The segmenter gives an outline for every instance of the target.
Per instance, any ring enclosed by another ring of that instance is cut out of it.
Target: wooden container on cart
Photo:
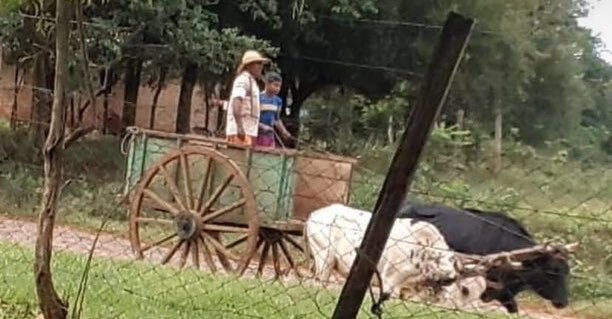
[[[132,127],[128,129],[129,141],[125,187],[125,193],[130,197],[130,236],[134,253],[140,258],[159,259],[162,263],[175,262],[183,267],[190,255],[193,264],[200,268],[200,257],[213,272],[218,268],[243,273],[256,255],[259,259],[259,274],[270,256],[277,275],[283,273],[282,263],[294,269],[297,263],[294,256],[304,251],[300,242],[304,222],[313,210],[332,203],[348,203],[355,159],[335,155],[289,150],[259,150],[230,145],[223,140],[196,135],[168,133]]]

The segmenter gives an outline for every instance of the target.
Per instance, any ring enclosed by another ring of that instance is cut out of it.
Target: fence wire
[[[89,135],[64,152],[64,177],[71,182],[63,188],[54,240],[53,274],[59,292],[73,306],[97,232],[101,231],[89,266],[82,318],[175,318],[220,316],[224,318],[330,318],[362,237],[394,150],[393,143],[386,143],[388,128],[360,126],[358,132],[342,130],[334,123],[310,116],[304,123],[319,121],[318,126],[338,129],[322,133],[304,128],[300,150],[248,150],[228,147],[219,139],[181,136],[157,131],[133,130],[123,140],[115,136]],[[501,171],[493,175],[490,157],[475,162],[469,153],[489,154],[487,146],[444,144],[435,132],[410,194],[411,200],[452,208],[497,211],[520,222],[538,243],[581,243],[579,251],[570,258],[569,305],[559,310],[533,290],[552,299],[563,299],[563,287],[544,291],[563,280],[549,280],[560,273],[547,268],[538,268],[532,287],[517,297],[520,315],[532,318],[608,318],[612,311],[608,303],[612,297],[612,247],[610,243],[610,170],[603,164],[587,168],[561,155],[546,156],[512,148],[505,149]],[[372,310],[382,293],[393,293],[382,305],[382,318],[484,318],[505,317],[506,311],[498,301],[484,302],[480,297],[488,284],[483,276],[463,276],[458,267],[461,257],[453,247],[462,243],[445,238],[444,227],[412,222],[399,218],[376,268],[383,285],[373,278],[372,298],[365,299],[359,316],[365,318],[376,317]],[[42,184],[42,165],[29,127],[46,124],[24,119],[24,127],[12,128],[4,121],[0,127],[0,318],[31,318],[38,314],[32,270],[37,210]],[[466,241],[490,241],[491,246],[501,246],[503,241],[490,236],[491,232],[520,241],[528,237],[498,221],[489,222],[498,227],[465,233]],[[345,142],[347,132],[368,142],[354,149]],[[452,226],[469,230],[467,223]],[[457,280],[449,285],[440,285],[452,278]]]

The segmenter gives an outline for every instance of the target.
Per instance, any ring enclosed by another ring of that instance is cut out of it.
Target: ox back
[[[397,218],[410,218],[430,222],[438,228],[445,238],[450,248],[460,253],[483,255],[530,247],[537,245],[525,228],[512,218],[499,213],[486,212],[473,209],[460,210],[440,205],[427,205],[410,203],[402,208]]]
[[[435,225],[442,234],[450,248],[460,253],[484,255],[531,247],[537,244],[523,226],[517,221],[501,213],[480,211],[476,209],[456,209],[441,205],[432,205],[409,202],[401,208],[396,218],[408,218],[425,221]],[[498,269],[492,269],[487,272],[487,279],[501,283],[504,287],[500,290],[488,289],[481,296],[482,300],[486,302],[496,299],[501,302],[510,313],[518,313],[518,306],[514,298],[516,294],[526,289],[534,289],[540,296],[551,301],[556,308],[564,308],[568,303],[568,286],[569,266],[566,260],[562,260],[551,257],[543,256],[532,261],[524,262],[525,270],[512,270],[502,271]]]

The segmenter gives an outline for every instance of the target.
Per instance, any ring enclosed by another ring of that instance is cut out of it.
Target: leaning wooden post
[[[333,315],[335,319],[356,318],[374,271],[372,263],[377,264],[380,258],[401,203],[404,199],[417,167],[420,157],[432,128],[435,119],[439,113],[448,93],[450,86],[466,47],[474,25],[474,20],[465,18],[451,11],[448,16],[427,73],[418,102],[411,111],[407,125],[390,167],[360,247],[360,252],[355,259]]]

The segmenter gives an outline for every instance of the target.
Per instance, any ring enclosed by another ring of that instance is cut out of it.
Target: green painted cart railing
[[[124,191],[130,200],[129,218],[132,249],[137,257],[183,266],[190,262],[195,268],[205,267],[214,272],[221,268],[228,272],[244,274],[255,257],[259,259],[257,274],[261,274],[267,263],[272,263],[277,277],[293,270],[299,275],[297,269],[304,252],[301,242],[303,223],[313,210],[332,203],[348,203],[355,159],[326,154],[301,152],[294,150],[259,150],[231,145],[221,139],[189,134],[177,134],[130,127],[128,133],[127,166]]]

